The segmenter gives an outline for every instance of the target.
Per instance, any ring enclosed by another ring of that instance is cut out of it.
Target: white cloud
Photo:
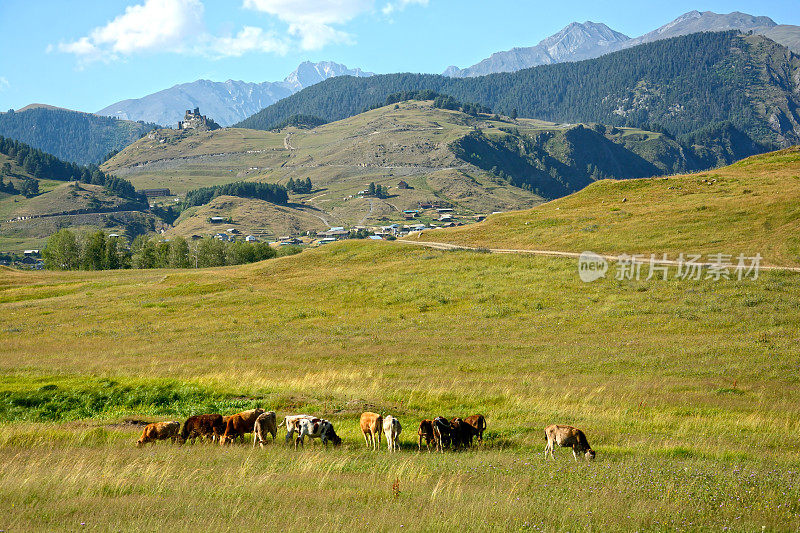
[[[395,2],[389,2],[382,7],[382,12],[386,15],[390,15],[395,12],[404,10],[407,6],[412,5],[428,6],[429,0],[398,0]]]
[[[374,13],[376,0],[241,0],[244,8],[261,12],[273,16],[286,25],[285,34],[280,35],[273,31],[251,25],[245,26],[237,33],[227,36],[211,35],[205,29],[203,0],[138,0],[142,3],[127,7],[124,12],[106,24],[73,41],[47,46],[47,52],[57,51],[75,55],[79,61],[79,69],[94,61],[110,61],[140,53],[174,53],[200,55],[216,58],[244,55],[251,52],[285,54],[292,48],[307,50],[318,50],[330,44],[354,44],[354,36],[340,27],[365,13]],[[426,6],[429,0],[393,0],[383,6],[382,11],[387,15],[413,4]]]
[[[334,26],[345,24],[360,15],[373,10],[374,0],[244,0],[243,7],[269,14],[288,24],[288,34],[299,38],[300,47],[305,50],[316,50],[333,43],[350,43],[354,42],[353,36],[344,31],[335,28]]]
[[[204,6],[200,0],[145,0],[143,4],[126,7],[125,12],[104,26],[93,29],[89,34],[73,42],[61,43],[57,47],[59,51],[74,54],[86,62],[102,59],[109,60],[141,52],[163,51],[172,52],[181,52],[188,49],[187,44],[203,33],[203,16]]]
[[[3,91],[11,86],[7,78],[0,76],[0,91]]]
[[[249,26],[245,26],[239,33],[231,37],[207,37],[199,49],[200,53],[204,53],[219,57],[240,56],[250,52],[259,52],[285,54],[289,47],[287,42],[279,37],[273,32],[266,32],[261,28]]]

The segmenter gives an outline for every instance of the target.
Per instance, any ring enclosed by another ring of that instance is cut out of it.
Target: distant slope
[[[488,58],[470,67],[463,69],[451,66],[444,72],[444,76],[459,77],[471,77],[503,72],[513,72],[534,66],[593,58],[618,49],[615,45],[628,41],[629,37],[613,30],[604,24],[588,21],[583,23],[572,23],[557,33],[543,40],[535,47],[519,48],[493,54]]]
[[[710,11],[700,12],[695,10],[687,13],[668,23],[648,33],[623,43],[622,47],[630,47],[649,42],[701,32],[718,32],[732,30],[744,32],[752,31],[756,33],[761,33],[778,26],[771,18],[763,16],[755,16],[739,12],[734,12],[727,14],[718,14]]]
[[[691,147],[661,133],[599,125],[565,125],[527,119],[517,120],[436,108],[431,100],[398,102],[312,129],[287,128],[281,131],[262,131],[233,128],[196,134],[182,134],[169,130],[154,131],[104,164],[102,168],[132,181],[138,187],[167,187],[178,195],[198,187],[244,180],[286,184],[289,179],[313,181],[313,192],[290,196],[290,207],[302,207],[306,213],[329,225],[359,225],[403,221],[403,211],[420,209],[418,204],[439,201],[452,204],[460,221],[472,221],[472,215],[530,207],[547,198],[561,197],[603,178],[630,178],[676,173],[718,164],[725,157],[705,147],[701,138]],[[720,130],[708,135],[716,139],[731,138],[729,152],[751,155],[752,147],[740,146],[732,131]],[[372,182],[388,188],[389,198],[369,198],[359,194]],[[428,222],[439,219],[436,211],[426,211],[420,216]],[[260,217],[266,227],[269,217],[266,213]],[[402,180],[410,188],[399,188]],[[199,222],[206,223],[206,212]]]
[[[767,30],[759,33],[785,46],[800,56],[800,26],[786,25],[779,25]]]
[[[56,156],[61,159],[82,164],[98,163],[110,152],[121,149],[133,142],[155,126],[151,124],[123,121],[111,118],[36,104],[15,112],[0,113],[0,135],[18,140]]]
[[[469,227],[424,232],[418,240],[495,248],[554,250],[581,252],[586,250],[609,254],[657,254],[668,253],[673,260],[681,253],[752,255],[760,253],[769,264],[800,266],[800,147],[752,157],[727,167],[705,173],[628,181],[600,181],[575,194],[526,211],[493,215],[483,222]]]
[[[604,24],[586,22],[582,24],[575,22],[533,47],[523,47],[496,53],[469,68],[449,67],[442,75],[456,77],[471,77],[503,72],[512,72],[540,65],[574,61],[599,57],[604,54],[645,43],[699,32],[736,30],[744,32],[752,31],[758,34],[764,35],[800,54],[800,26],[778,25],[768,17],[759,17],[738,12],[719,14],[709,11],[703,12],[691,11],[655,30],[639,37],[631,38],[613,30]]]
[[[796,143],[800,137],[800,59],[785,48],[761,36],[746,36],[733,32],[695,34],[649,43],[582,62],[540,66],[518,72],[458,79],[432,75],[408,74],[381,75],[368,78],[334,78],[304,90],[273,105],[242,122],[237,126],[265,130],[296,114],[312,115],[328,120],[336,120],[353,115],[370,106],[381,103],[391,93],[419,89],[427,89],[451,95],[463,101],[477,102],[507,115],[516,109],[521,116],[560,122],[590,122],[646,128],[658,123],[677,135],[689,134],[714,123],[727,121],[756,141],[776,146]]]
[[[0,177],[3,183],[0,189],[0,250],[19,250],[42,247],[44,238],[65,227],[84,229],[97,228],[121,232],[128,228],[138,231],[153,230],[157,219],[145,212],[148,208],[145,198],[136,192],[130,182],[104,173],[94,166],[83,167],[74,163],[68,163],[18,141],[0,137]]]
[[[171,126],[182,120],[185,110],[200,107],[201,111],[223,126],[229,126],[302,89],[332,77],[345,75],[359,77],[373,75],[358,69],[350,69],[343,65],[331,62],[322,62],[316,63],[304,62],[281,82],[271,82],[255,83],[231,80],[224,82],[216,82],[204,80],[181,84],[141,98],[125,100],[111,105],[97,112],[97,114],[127,120],[143,121]]]
[[[238,230],[241,235],[253,235],[266,240],[275,240],[285,235],[296,235],[309,230],[315,231],[329,229],[327,225],[309,209],[298,206],[282,206],[259,200],[228,196],[219,196],[203,206],[193,207],[182,213],[168,234],[189,237],[193,235],[207,235],[234,229]],[[230,222],[223,224],[213,224],[209,221],[210,217],[226,217]]]

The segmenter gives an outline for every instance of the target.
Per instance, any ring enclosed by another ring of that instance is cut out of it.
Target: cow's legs
[[[572,453],[576,463],[577,461],[578,463],[578,457],[575,446],[572,449]]]

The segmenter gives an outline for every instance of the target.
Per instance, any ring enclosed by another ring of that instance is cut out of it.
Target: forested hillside
[[[0,153],[13,160],[23,172],[19,177],[12,169],[10,162],[5,163],[0,170],[0,175],[7,178],[18,177],[53,180],[58,181],[78,181],[89,184],[102,186],[117,196],[138,202],[146,203],[142,195],[136,192],[132,184],[128,181],[105,173],[95,165],[84,166],[62,161],[56,157],[41,150],[33,148],[22,142],[0,136]]]
[[[800,140],[800,125],[798,89],[800,77],[800,59],[784,47],[758,35],[747,36],[734,32],[694,34],[646,44],[587,61],[542,66],[516,72],[463,79],[417,74],[393,74],[362,78],[334,78],[304,90],[269,107],[240,123],[240,127],[268,129],[295,115],[311,115],[328,121],[341,119],[383,102],[389,94],[406,91],[429,90],[450,95],[462,101],[475,102],[510,116],[530,117],[559,122],[590,122],[653,129],[664,128],[675,136],[690,136],[703,129],[726,123],[745,135],[740,141],[750,145],[754,141],[771,146],[795,144]]]
[[[85,113],[49,107],[39,106],[15,112],[11,110],[5,113],[0,113],[0,135],[16,139],[49,153],[63,160],[82,164],[99,163],[112,151],[118,151],[130,144],[155,127],[155,125],[126,121]]]

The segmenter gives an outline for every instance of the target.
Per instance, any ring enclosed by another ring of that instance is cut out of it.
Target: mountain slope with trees
[[[269,107],[242,122],[237,126],[259,129],[268,129],[294,115],[312,115],[328,121],[345,118],[384,101],[389,94],[406,91],[430,90],[452,96],[462,101],[475,102],[510,116],[530,117],[557,122],[592,122],[649,129],[663,128],[678,136],[689,135],[715,124],[728,123],[753,141],[775,147],[797,143],[800,138],[800,59],[784,47],[762,36],[732,32],[700,33],[645,44],[586,61],[541,66],[516,72],[461,79],[419,74],[392,74],[360,79],[334,78],[304,90]]]
[[[83,164],[99,164],[109,153],[120,150],[153,129],[156,125],[121,120],[80,112],[46,106],[33,105],[18,111],[11,110],[0,114],[0,135],[19,140],[31,146],[54,155],[63,160]]]

